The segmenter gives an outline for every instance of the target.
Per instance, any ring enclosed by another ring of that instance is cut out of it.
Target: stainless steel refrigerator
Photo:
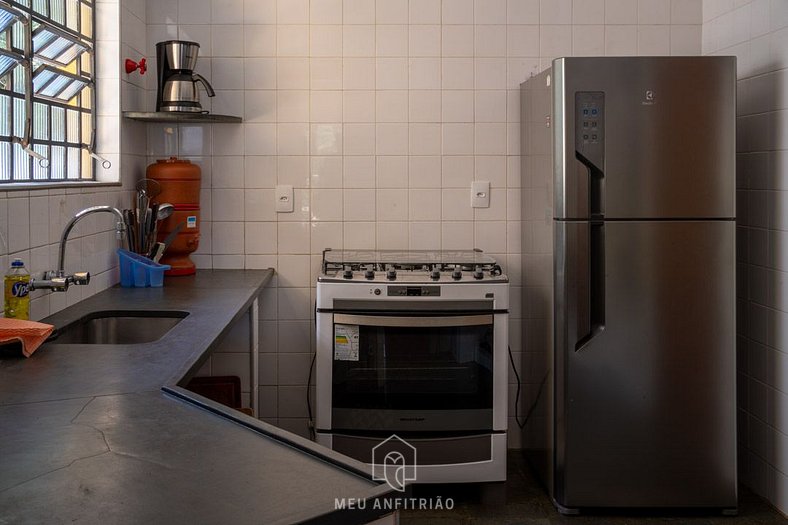
[[[523,202],[523,315],[524,367],[533,366],[522,404],[524,447],[537,464],[557,508],[566,514],[599,507],[704,507],[731,513],[737,508],[735,348],[735,130],[736,66],[734,57],[609,57],[556,59],[551,68],[521,85]],[[538,266],[551,257],[552,269]]]

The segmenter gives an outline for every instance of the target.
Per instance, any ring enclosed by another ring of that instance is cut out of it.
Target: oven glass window
[[[423,318],[418,318],[418,326],[408,326],[407,318],[401,318],[398,326],[334,325],[333,404],[335,408],[386,410],[446,410],[491,409],[493,396],[493,324],[463,326],[440,326],[438,319],[433,326],[422,326]]]

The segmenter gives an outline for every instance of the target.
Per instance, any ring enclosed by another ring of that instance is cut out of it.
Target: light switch
[[[474,208],[489,208],[490,204],[490,181],[473,181],[471,188],[471,206]]]
[[[277,185],[275,190],[276,202],[276,212],[281,213],[290,213],[294,211],[294,194],[292,185]]]

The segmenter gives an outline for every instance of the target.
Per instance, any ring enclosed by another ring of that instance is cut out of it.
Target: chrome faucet
[[[93,206],[77,212],[64,229],[60,240],[58,266],[57,271],[45,271],[42,279],[31,279],[30,290],[43,289],[49,289],[55,291],[67,291],[69,285],[87,285],[90,281],[90,272],[76,272],[72,275],[66,275],[64,270],[66,246],[69,234],[77,222],[84,217],[93,213],[104,212],[115,214],[117,218],[116,233],[118,239],[122,239],[126,228],[123,214],[116,208],[109,206]]]

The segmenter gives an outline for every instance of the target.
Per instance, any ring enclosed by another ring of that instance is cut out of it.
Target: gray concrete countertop
[[[272,276],[273,271],[199,271],[196,276],[167,279],[164,288],[128,289],[115,287],[91,297],[44,320],[60,328],[94,311],[178,310],[190,314],[158,341],[134,345],[45,344],[29,359],[0,359],[0,522],[93,523],[364,523],[377,517],[371,500],[388,496],[390,489],[371,480],[363,465],[292,434],[195,395],[181,387],[201,365],[231,326],[248,308]],[[335,511],[334,498],[368,498],[367,512]]]

